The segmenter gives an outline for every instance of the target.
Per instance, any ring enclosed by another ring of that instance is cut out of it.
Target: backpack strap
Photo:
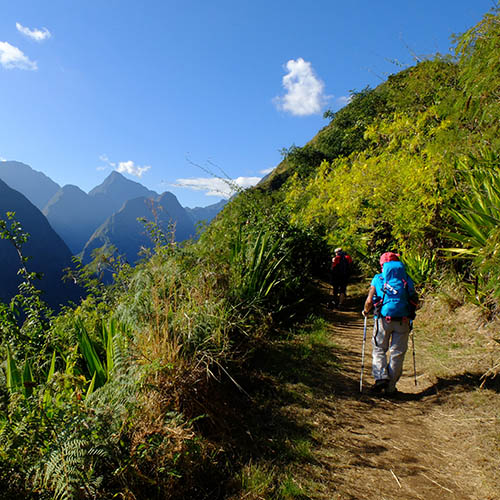
[[[413,319],[415,318],[415,313],[418,303],[418,296],[414,290],[414,295],[415,299],[412,300],[412,296],[410,296],[409,290],[408,283],[405,283],[405,289],[406,289],[410,315],[408,319],[410,320],[410,331],[411,331]]]
[[[376,326],[374,333],[373,338],[374,345],[378,347],[377,338],[379,331],[379,324],[378,319],[382,316],[380,315],[383,304],[385,298],[386,292],[385,285],[383,288],[384,292],[382,298],[377,301],[377,304],[374,304],[374,308],[377,308],[379,311],[379,316],[378,314],[375,318],[375,322]],[[383,279],[382,276],[381,279]]]

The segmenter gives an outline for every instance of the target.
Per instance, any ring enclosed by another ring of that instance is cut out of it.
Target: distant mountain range
[[[31,236],[30,244],[26,246],[26,255],[33,255],[32,270],[47,273],[47,290],[51,289],[51,300],[57,300],[63,290],[56,278],[55,270],[70,264],[72,255],[79,255],[85,264],[91,260],[92,251],[103,246],[113,245],[132,264],[136,262],[141,248],[151,246],[151,242],[143,224],[136,221],[140,217],[156,222],[165,232],[174,227],[175,241],[182,241],[196,236],[196,224],[202,220],[210,222],[225,205],[225,200],[203,208],[183,208],[173,193],[167,192],[160,195],[114,171],[100,184],[87,193],[73,185],[60,186],[44,174],[34,170],[28,165],[15,161],[2,161],[0,165],[0,175],[1,189],[0,218],[5,218],[5,211],[15,211],[17,219]],[[1,256],[10,259],[1,261],[4,275],[0,273],[0,300],[9,298],[16,292],[17,282],[14,276],[18,268],[5,241],[1,241]],[[59,256],[51,260],[48,253]],[[50,272],[43,271],[50,268]]]
[[[106,219],[120,210],[125,202],[137,197],[146,197],[156,198],[158,194],[133,181],[127,179],[114,170],[100,185],[95,187],[87,194],[76,186],[67,185],[59,189],[44,207],[43,212],[52,226],[61,236],[74,254],[80,253],[93,234]]]
[[[92,238],[94,242],[103,240],[103,233],[110,233],[101,228],[102,225],[113,226],[117,220],[107,222],[108,218],[120,212],[126,202],[138,198],[157,200],[160,195],[137,182],[131,181],[116,171],[111,172],[106,179],[87,194],[77,186],[71,185],[60,186],[45,175],[20,162],[7,161],[0,163],[0,179],[25,196],[42,211],[55,231],[61,236],[74,255],[80,254]],[[176,223],[176,240],[181,241],[195,235],[194,227],[188,228],[188,218],[194,225],[203,220],[209,223],[225,205],[225,200],[206,207],[182,208],[172,193],[168,199],[174,204],[169,209],[162,205],[164,212],[162,223]],[[139,204],[132,205],[139,210],[135,214],[130,206],[118,218],[123,221],[124,217],[130,218],[129,223],[119,225],[128,229],[136,222],[137,217],[145,217],[143,210],[138,209]],[[166,221],[165,213],[170,213],[171,220]],[[92,237],[99,229],[99,236]],[[122,250],[117,246],[119,252]]]
[[[43,299],[56,310],[60,304],[66,303],[70,300],[77,301],[83,292],[72,282],[62,282],[64,268],[72,267],[72,254],[62,239],[57,235],[39,209],[23,195],[0,180],[0,214],[4,217],[6,212],[15,212],[17,221],[21,222],[23,229],[30,234],[30,238],[23,248],[23,255],[30,258],[26,265],[28,271],[43,273],[43,279],[35,285],[44,292]],[[0,240],[0,300],[6,302],[16,294],[18,286],[21,280],[17,272],[20,266],[20,261],[16,250],[11,242],[6,240]]]

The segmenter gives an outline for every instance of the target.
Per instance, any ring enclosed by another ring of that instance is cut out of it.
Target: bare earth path
[[[344,311],[324,311],[329,326],[329,335],[333,344],[329,353],[322,352],[322,364],[304,365],[305,375],[288,382],[288,391],[302,395],[280,409],[282,413],[308,429],[313,442],[312,457],[293,471],[296,482],[308,492],[307,498],[322,499],[442,499],[468,499],[487,500],[500,499],[499,480],[500,475],[498,442],[499,422],[499,393],[495,390],[478,388],[478,378],[470,373],[452,374],[447,379],[433,380],[424,373],[417,371],[418,387],[414,381],[411,343],[406,357],[403,376],[398,385],[402,398],[392,400],[372,394],[369,389],[373,381],[371,377],[371,336],[372,320],[368,321],[365,364],[365,390],[360,395],[359,384],[363,330],[363,320],[360,313],[362,296],[349,298]],[[417,326],[417,370],[425,351],[420,350]]]

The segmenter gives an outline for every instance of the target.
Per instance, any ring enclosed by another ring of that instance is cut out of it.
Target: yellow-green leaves
[[[451,185],[451,170],[444,158],[431,147],[435,136],[448,127],[447,122],[440,120],[435,109],[430,109],[413,117],[403,113],[395,113],[391,118],[376,122],[367,128],[365,136],[373,145],[371,150],[321,164],[315,176],[305,182],[294,176],[289,182],[286,201],[292,209],[295,222],[309,225],[326,226],[326,235],[329,242],[341,241],[364,254],[369,248],[376,250],[389,244],[401,247],[412,245],[424,245],[426,236],[445,198],[451,196],[452,190],[441,187]]]

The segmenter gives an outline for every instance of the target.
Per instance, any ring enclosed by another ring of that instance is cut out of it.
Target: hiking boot
[[[375,381],[375,383],[372,387],[372,391],[376,393],[380,393],[385,392],[388,386],[389,382],[389,380],[385,379],[380,379]]]
[[[401,392],[396,389],[389,391],[386,388],[385,393],[386,398],[397,399],[403,394]]]

